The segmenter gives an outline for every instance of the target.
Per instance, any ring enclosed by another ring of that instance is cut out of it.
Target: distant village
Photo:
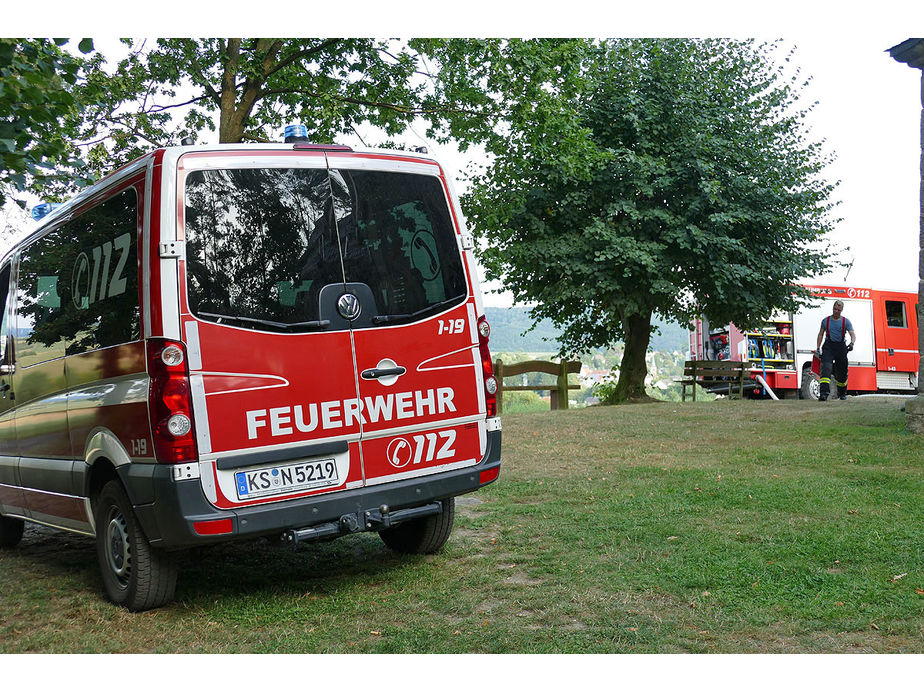
[[[525,308],[517,307],[505,308],[489,307],[485,309],[492,328],[491,343],[492,357],[509,364],[532,360],[545,360],[557,362],[557,332],[549,322],[540,323],[534,330],[528,331],[532,323]],[[646,356],[647,370],[646,385],[651,396],[668,400],[679,399],[679,387],[675,381],[682,375],[684,362],[689,357],[687,332],[677,325],[661,325],[661,335],[654,335]],[[582,364],[580,374],[571,383],[580,385],[581,389],[572,391],[569,398],[574,406],[585,406],[598,403],[600,388],[615,382],[623,353],[622,344],[609,349],[598,349],[592,353],[576,357]],[[512,411],[513,402],[519,400],[535,402],[537,410],[540,399],[548,408],[549,392],[530,393],[518,392],[505,394],[505,410]],[[526,385],[551,384],[555,381],[551,375],[531,374],[504,379],[507,385]]]

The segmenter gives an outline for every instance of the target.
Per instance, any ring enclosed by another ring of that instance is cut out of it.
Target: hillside
[[[560,333],[549,320],[542,321],[534,330],[527,332],[533,323],[526,307],[486,307],[485,312],[492,329],[490,343],[492,352],[557,352],[559,348],[558,340]],[[659,320],[655,322],[660,328],[661,334],[652,335],[649,350],[655,352],[687,351],[688,347],[688,339],[686,330],[678,325]]]

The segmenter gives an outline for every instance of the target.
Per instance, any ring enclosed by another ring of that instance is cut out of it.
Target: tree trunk
[[[241,138],[241,124],[234,122],[237,95],[236,84],[239,66],[241,39],[232,37],[228,41],[222,56],[224,60],[220,91],[219,143],[232,143],[239,142]]]
[[[630,401],[650,401],[645,389],[645,379],[647,375],[646,356],[650,339],[652,311],[648,310],[645,314],[628,316],[623,321],[625,333],[625,350],[620,366],[619,378],[612,396],[608,402],[614,404]]]
[[[228,39],[227,53],[222,76],[220,100],[219,143],[238,143],[243,141],[246,121],[250,116],[256,102],[260,99],[265,77],[273,71],[275,58],[281,44],[267,39],[258,40],[253,51],[261,60],[261,72],[250,75],[240,86],[237,81],[240,70],[241,39]]]

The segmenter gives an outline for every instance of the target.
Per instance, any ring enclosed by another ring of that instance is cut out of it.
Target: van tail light
[[[490,326],[485,317],[483,316],[478,319],[478,328],[479,348],[482,364],[485,392],[487,415],[489,418],[497,416],[497,399],[496,395],[498,388],[498,384],[493,372],[493,366],[488,345],[490,333]]]
[[[198,457],[192,409],[188,368],[185,348],[182,343],[161,338],[147,339],[147,366],[150,379],[149,396],[149,410],[153,436],[155,457],[160,463],[174,463],[195,461]]]

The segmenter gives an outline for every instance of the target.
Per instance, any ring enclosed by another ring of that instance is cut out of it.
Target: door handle
[[[367,380],[376,379],[389,376],[399,376],[406,373],[406,368],[398,366],[393,368],[378,368],[368,369],[361,372],[361,377]]]

